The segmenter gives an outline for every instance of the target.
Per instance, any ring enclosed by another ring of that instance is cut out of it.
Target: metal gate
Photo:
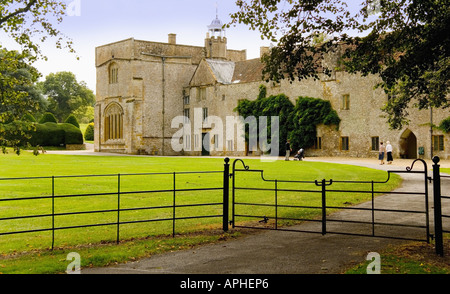
[[[444,188],[446,193],[450,190],[450,176],[441,174],[440,171],[439,161],[441,160],[436,156],[432,159],[434,164],[433,167],[433,195],[434,217],[434,225],[435,229],[433,237],[435,238],[436,253],[441,256],[445,255],[444,254],[443,241],[443,233],[450,233],[450,212],[449,205],[445,205],[450,203],[450,194],[446,194],[443,194]],[[444,203],[443,207],[442,203]]]
[[[421,159],[414,160],[411,166],[403,170],[393,170],[387,171],[387,179],[383,181],[352,181],[325,179],[306,181],[267,179],[264,174],[264,170],[251,169],[240,158],[233,161],[231,174],[232,182],[231,223],[233,227],[291,231],[324,234],[339,234],[388,238],[430,242],[430,230],[429,205],[429,185],[433,179],[428,176],[428,168],[426,162]],[[391,178],[392,173],[405,174],[421,186],[420,190],[412,190],[405,187],[392,191],[384,189]],[[248,179],[255,176],[259,179],[258,184],[252,187]],[[395,207],[399,203],[408,203],[407,207]],[[422,162],[423,168],[417,167]],[[402,202],[397,200],[402,196]]]

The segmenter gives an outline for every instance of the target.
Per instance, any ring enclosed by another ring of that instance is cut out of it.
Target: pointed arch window
[[[112,63],[109,68],[109,82],[110,84],[114,84],[118,83],[119,72],[119,68],[117,64],[116,63]]]
[[[123,109],[118,103],[112,103],[106,108],[104,117],[105,121],[104,122],[104,135],[105,141],[110,140],[118,140],[123,139]]]

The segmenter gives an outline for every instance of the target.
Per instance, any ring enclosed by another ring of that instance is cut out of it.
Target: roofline
[[[185,47],[200,48],[204,48],[204,46],[193,45],[179,44],[173,44],[166,42],[149,41],[147,40],[136,39],[133,37],[129,37],[131,38],[121,40],[119,41],[109,43],[94,47],[97,48],[107,47],[116,44],[128,42],[130,41],[135,42],[151,43],[156,44],[162,44],[180,46]],[[227,51],[234,52],[241,52],[248,51],[245,49],[240,50],[238,49],[227,49]]]
[[[132,38],[125,39],[118,41],[102,45],[98,46],[94,47],[96,48],[100,48],[110,46],[115,44],[122,43],[130,41],[135,41],[135,39],[131,37]]]

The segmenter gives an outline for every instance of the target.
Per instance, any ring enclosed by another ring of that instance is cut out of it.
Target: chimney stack
[[[261,47],[260,48],[260,57],[263,57],[263,55],[270,53],[270,47],[263,46]]]
[[[176,34],[171,33],[171,34],[168,35],[168,43],[170,44],[174,44],[175,46],[176,42]]]

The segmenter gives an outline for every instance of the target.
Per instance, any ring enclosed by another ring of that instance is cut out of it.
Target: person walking
[[[384,144],[383,146],[383,142],[380,142],[379,151],[379,155],[378,159],[380,160],[380,165],[383,165],[384,164],[384,160],[385,150],[386,150]]]
[[[391,143],[390,145],[390,141],[387,141],[386,148],[387,160],[388,164],[392,164],[393,160],[392,151],[393,149]]]
[[[290,153],[292,150],[290,144],[290,140],[287,140],[286,145],[286,152],[285,161],[289,161]]]

